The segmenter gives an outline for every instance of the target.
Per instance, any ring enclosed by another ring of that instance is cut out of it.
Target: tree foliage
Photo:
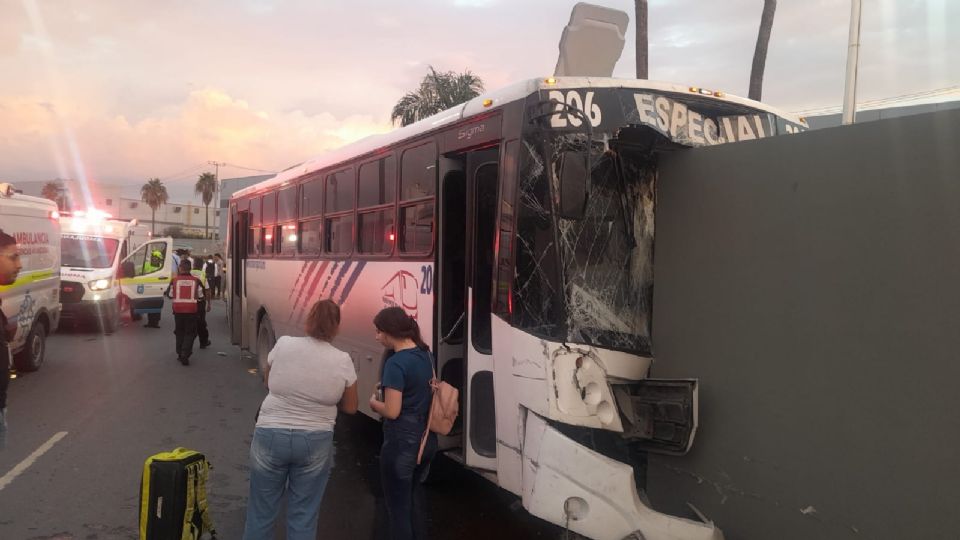
[[[482,80],[468,70],[458,74],[452,71],[438,72],[430,65],[429,72],[423,79],[418,89],[407,93],[394,106],[390,119],[395,123],[399,122],[401,126],[405,126],[427,117],[468,101],[483,92],[484,88]]]
[[[155,233],[155,212],[160,206],[167,203],[169,198],[166,188],[159,178],[152,178],[141,187],[141,200],[147,204],[152,210],[152,232]]]
[[[217,178],[213,173],[207,172],[200,174],[195,185],[195,193],[201,196],[202,201],[206,208],[205,215],[205,237],[209,237],[209,206],[217,190]]]

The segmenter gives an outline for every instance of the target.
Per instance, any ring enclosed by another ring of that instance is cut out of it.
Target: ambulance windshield
[[[80,235],[71,235],[63,234],[61,241],[61,266],[70,267],[99,269],[112,267],[119,244],[119,239]]]

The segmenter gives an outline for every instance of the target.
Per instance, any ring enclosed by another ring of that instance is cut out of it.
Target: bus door
[[[464,447],[463,429],[466,393],[464,368],[466,357],[464,336],[466,325],[466,302],[467,212],[465,169],[465,158],[455,157],[440,157],[438,211],[435,302],[437,307],[435,315],[437,340],[435,353],[439,378],[460,390],[460,411],[449,436],[438,437],[439,447],[444,450]],[[447,451],[448,456],[463,459]]]
[[[466,178],[468,211],[468,253],[466,331],[467,352],[466,373],[466,393],[461,399],[466,400],[466,430],[465,459],[468,466],[495,471],[497,444],[491,322],[495,241],[497,229],[497,213],[499,166],[499,149],[495,147],[467,153],[466,161]]]
[[[229,270],[230,282],[230,307],[231,343],[249,349],[249,336],[242,332],[246,321],[245,314],[245,264],[247,243],[249,212],[237,212],[237,205],[232,205],[230,215],[230,266]]]

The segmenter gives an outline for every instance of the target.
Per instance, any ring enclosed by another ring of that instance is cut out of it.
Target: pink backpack
[[[446,382],[438,380],[434,369],[433,377],[429,382],[432,392],[432,396],[427,427],[422,438],[416,464],[420,464],[430,431],[442,435],[449,434],[454,424],[459,411],[458,390]]]

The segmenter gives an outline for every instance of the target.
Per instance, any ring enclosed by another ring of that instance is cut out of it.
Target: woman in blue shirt
[[[382,482],[390,526],[392,540],[426,539],[425,516],[421,484],[428,474],[430,464],[437,447],[436,435],[430,432],[420,464],[416,461],[423,435],[426,429],[432,394],[429,382],[433,376],[433,360],[427,345],[423,342],[417,322],[397,306],[381,310],[374,319],[377,341],[387,349],[388,355],[385,362],[380,386],[383,390],[382,398],[375,392],[369,403],[372,410],[384,418],[384,439],[380,457]]]

